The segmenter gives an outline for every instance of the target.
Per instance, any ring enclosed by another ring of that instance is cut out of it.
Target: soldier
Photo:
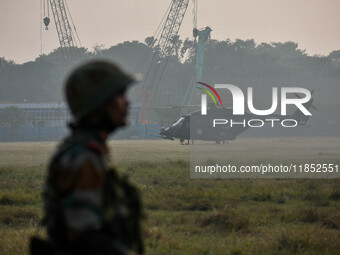
[[[128,87],[135,81],[134,77],[125,73],[113,63],[97,61],[85,64],[73,71],[66,82],[66,97],[74,120],[70,125],[72,134],[64,140],[50,162],[43,200],[45,216],[44,220],[49,238],[58,254],[117,254],[143,254],[143,247],[141,239],[140,221],[142,216],[139,195],[135,187],[128,182],[127,178],[122,176],[114,169],[110,169],[108,162],[108,153],[107,140],[109,135],[119,127],[125,126],[128,107],[128,103],[125,93]]]

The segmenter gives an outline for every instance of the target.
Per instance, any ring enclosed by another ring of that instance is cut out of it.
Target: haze
[[[308,54],[312,55],[316,54],[327,55],[332,51],[340,49],[340,36],[338,31],[340,26],[340,19],[338,14],[340,9],[340,1],[335,0],[209,0],[198,0],[198,28],[209,25],[213,29],[212,38],[218,40],[233,39],[254,39],[257,43],[274,41],[278,42],[293,41],[298,43],[300,49],[305,49]],[[127,0],[121,1],[95,0],[68,0],[67,2],[83,46],[90,50],[97,45],[111,46],[127,40],[134,40],[143,41],[147,37],[153,35],[170,3],[170,0]],[[33,60],[42,53],[48,53],[59,46],[51,11],[50,12],[51,23],[48,31],[43,30],[42,42],[40,38],[40,27],[42,23],[40,16],[40,0],[27,1],[21,0],[14,1],[6,0],[0,0],[1,5],[0,10],[1,21],[0,26],[1,39],[0,44],[0,57],[4,57],[8,60],[13,60],[17,63],[22,63]],[[190,3],[179,34],[183,38],[192,36],[193,19],[192,10],[192,1]]]

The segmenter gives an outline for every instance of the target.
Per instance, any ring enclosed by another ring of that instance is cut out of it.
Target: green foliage
[[[338,180],[251,180],[245,179],[225,180],[190,180],[188,172],[189,162],[184,160],[168,160],[163,162],[140,161],[121,164],[122,172],[128,173],[132,181],[137,184],[142,191],[144,204],[146,208],[145,236],[146,254],[215,254],[220,255],[235,254],[336,254],[340,247],[339,238],[340,203],[337,199],[340,185]],[[41,194],[45,176],[45,166],[23,167],[1,165],[0,173],[0,249],[3,254],[27,254],[29,237],[36,233],[46,235],[42,229],[37,229],[42,216]],[[312,205],[317,197],[322,197],[330,202],[329,207]],[[281,197],[285,197],[285,203],[278,202]],[[312,197],[305,194],[318,191]]]
[[[237,212],[236,208],[233,207],[229,205],[227,206],[221,210],[217,210],[211,214],[207,216],[202,219],[201,224],[203,226],[208,226],[212,225],[213,226],[220,231],[226,232],[231,231],[247,231],[250,225],[250,221],[248,216],[244,214],[241,214]]]
[[[256,44],[255,40],[242,40],[238,39],[233,42],[228,39],[224,41],[210,40],[206,46],[203,80],[210,83],[232,83],[244,87],[251,86],[261,90],[278,85],[296,86],[325,91],[329,88],[329,93],[324,92],[320,101],[330,96],[325,102],[336,102],[337,98],[333,95],[340,94],[339,82],[340,66],[332,60],[338,59],[339,51],[333,51],[328,57],[318,56],[308,56],[305,51],[298,48],[298,44],[294,42],[277,42]],[[58,48],[49,54],[40,56],[34,61],[19,65],[0,57],[0,100],[8,100],[21,103],[25,99],[30,102],[62,101],[62,84],[67,71],[63,62],[62,51]],[[180,105],[194,74],[194,64],[195,43],[189,39],[182,40],[176,37],[170,39],[176,43],[168,62],[168,67],[164,75],[158,91],[169,91],[171,100],[170,105]],[[147,37],[144,42],[132,41],[127,41],[105,49],[102,45],[95,46],[92,53],[84,48],[76,48],[79,61],[87,60],[93,58],[106,58],[117,62],[130,72],[141,72],[146,76],[147,68],[152,58],[151,52],[159,51],[154,44],[154,37]],[[157,104],[164,106],[168,101],[167,93],[157,93]],[[133,95],[133,100],[139,94],[135,91]],[[263,96],[259,93],[259,97]]]
[[[306,208],[308,209],[304,209],[300,210],[298,218],[303,222],[306,222],[311,223],[315,222],[319,220],[319,214],[316,208]]]
[[[16,64],[12,61],[9,61],[4,58],[5,57],[0,57],[0,68],[4,68],[4,67],[13,65]]]
[[[336,50],[338,51],[332,51],[329,55],[328,57],[331,59],[334,59],[340,61],[340,50]]]

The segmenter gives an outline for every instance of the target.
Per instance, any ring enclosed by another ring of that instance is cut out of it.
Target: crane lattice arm
[[[176,42],[174,39],[177,36],[190,0],[172,0],[172,4],[165,22],[159,39],[156,48],[160,50],[159,52],[155,52],[152,62],[150,65],[144,80],[144,88],[147,92],[151,92],[151,90],[157,90],[163,74],[164,70],[166,66],[166,59],[171,53],[173,49]]]
[[[47,0],[47,8],[49,3],[50,4],[52,11],[59,40],[62,51],[65,64],[68,66],[72,65],[76,59],[76,50],[75,52],[76,43],[74,40],[73,32],[70,25],[67,14],[66,10],[67,6],[64,0]],[[46,26],[46,30],[49,23],[49,16],[43,19]]]
[[[153,57],[146,74],[143,84],[143,89],[144,89],[142,102],[141,117],[140,115],[141,121],[144,121],[146,117],[146,111],[152,103],[153,97],[156,93],[160,83],[168,61],[168,56],[170,56],[177,41],[177,36],[180,28],[190,0],[172,0],[171,6],[166,19],[159,38],[158,43],[155,49],[159,50],[159,52],[154,52]]]
[[[181,25],[189,3],[189,0],[173,0],[172,6],[168,15],[167,19],[163,28],[159,42],[159,46],[161,49],[161,57],[163,58],[167,56],[171,53],[174,43],[171,39],[177,36],[179,30]]]

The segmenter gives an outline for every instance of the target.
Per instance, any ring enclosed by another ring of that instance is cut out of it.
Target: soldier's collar
[[[108,154],[109,152],[108,148],[105,141],[104,141],[100,135],[97,130],[93,129],[77,127],[78,128],[72,128],[73,133],[78,137],[78,139],[82,140],[85,142],[85,146],[92,150],[99,152],[101,154]]]
[[[99,152],[100,154],[104,154],[104,155],[108,154],[109,150],[108,152],[108,146],[107,148],[106,144],[100,144],[97,142],[93,140],[91,140],[87,142],[86,145],[89,149]]]

